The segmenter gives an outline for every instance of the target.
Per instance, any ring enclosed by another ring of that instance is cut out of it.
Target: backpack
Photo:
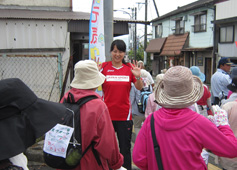
[[[151,89],[150,84],[148,90],[146,90],[142,89],[140,92],[140,96],[138,101],[137,103],[139,112],[144,114],[146,109],[147,103],[148,98],[151,93],[152,93],[150,89],[150,87]]]
[[[61,139],[52,138],[53,140],[51,141],[57,141],[53,144],[55,145],[46,146],[49,145],[50,141],[45,141],[43,151],[45,163],[49,166],[53,168],[62,169],[70,169],[74,168],[78,166],[80,162],[80,160],[83,156],[88,150],[91,146],[95,157],[99,165],[101,164],[99,157],[93,147],[93,143],[92,143],[83,151],[82,152],[81,134],[80,113],[80,107],[84,104],[89,101],[97,98],[98,97],[93,95],[91,96],[87,96],[78,100],[79,101],[75,102],[74,97],[69,91],[68,96],[68,98],[64,100],[63,104],[67,107],[67,109],[71,111],[72,113],[71,117],[67,120],[66,120],[64,124],[65,128],[63,127],[64,129],[68,127],[71,127],[75,129],[72,133],[70,140],[67,144],[66,156],[64,157],[49,151],[46,149],[47,147],[51,150],[55,150],[64,149],[59,147],[57,148],[56,149],[52,146],[61,146],[63,142],[59,140]],[[45,140],[47,137],[47,135],[50,136],[49,130],[46,134]],[[64,152],[65,154],[65,150],[63,150]]]

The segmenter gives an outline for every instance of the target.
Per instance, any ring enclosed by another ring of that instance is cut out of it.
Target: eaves
[[[69,20],[67,21],[74,20],[82,20],[89,21],[90,19],[90,13],[81,12],[65,11],[50,11],[36,10],[16,9],[0,9],[0,19],[25,19],[34,20],[32,19],[41,20]],[[131,20],[122,18],[114,18],[114,22],[119,22],[134,23],[145,24],[149,25],[150,23],[150,21],[135,20]]]

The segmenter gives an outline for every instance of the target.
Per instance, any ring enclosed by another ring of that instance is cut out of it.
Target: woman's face
[[[118,50],[116,45],[115,44],[113,51],[111,51],[112,62],[113,61],[116,63],[122,63],[122,61],[125,55],[125,52]]]

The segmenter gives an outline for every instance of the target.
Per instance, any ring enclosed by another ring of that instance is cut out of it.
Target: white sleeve
[[[13,157],[9,158],[10,162],[14,165],[21,167],[25,170],[29,170],[27,165],[28,163],[27,157],[22,153],[20,154],[19,154]]]
[[[147,77],[152,85],[153,83],[154,85],[154,81],[150,73],[148,72],[149,73]]]

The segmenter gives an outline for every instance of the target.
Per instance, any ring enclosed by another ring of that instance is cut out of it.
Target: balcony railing
[[[193,29],[193,32],[205,32],[206,30],[206,24],[195,24],[197,25],[192,25]]]
[[[179,27],[181,28],[172,28],[172,32],[173,31],[175,35],[182,34],[184,34],[184,27]]]

